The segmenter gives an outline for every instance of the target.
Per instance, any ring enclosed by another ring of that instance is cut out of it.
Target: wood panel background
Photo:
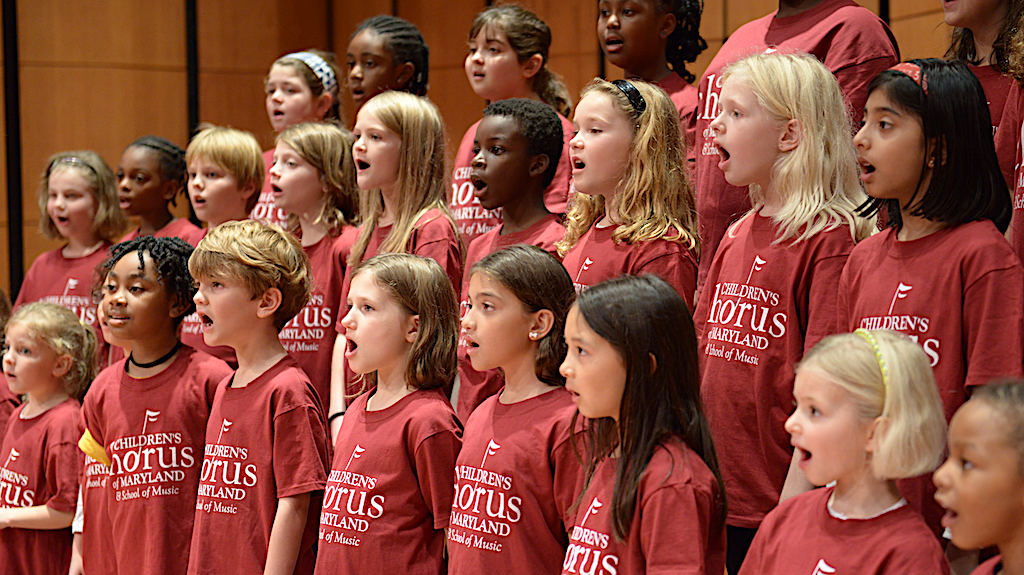
[[[185,15],[185,3],[180,0],[21,0],[17,2],[18,17],[23,189],[12,195],[24,204],[24,220],[11,224],[6,217],[7,191],[0,182],[0,286],[9,291],[7,226],[22,225],[26,268],[39,253],[58,246],[38,235],[37,181],[49,155],[65,149],[90,148],[99,152],[115,169],[124,146],[141,135],[157,134],[184,146],[188,139]],[[463,71],[469,25],[487,0],[445,0],[442,10],[434,0],[256,0],[197,0],[200,120],[253,131],[265,149],[271,147],[274,135],[265,113],[262,83],[271,62],[285,52],[323,46],[337,53],[342,64],[349,38],[359,21],[376,14],[393,12],[419,26],[430,48],[430,97],[439,107],[447,123],[449,139],[456,146],[466,129],[479,118],[486,103],[471,91]],[[562,75],[573,96],[600,70],[600,52],[595,34],[596,0],[518,0],[537,14],[553,29],[550,67]],[[899,0],[891,3],[890,22],[905,58],[943,55],[950,30],[942,22],[942,11],[934,0]],[[701,30],[710,47],[689,70],[699,76],[728,35],[745,22],[775,10],[777,0],[706,0]],[[880,0],[860,0],[863,5],[877,12]],[[621,70],[606,64],[607,76],[621,76]],[[8,169],[1,156],[0,169]]]

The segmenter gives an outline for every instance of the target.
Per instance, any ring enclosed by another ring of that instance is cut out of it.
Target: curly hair
[[[62,377],[66,393],[81,402],[97,373],[96,351],[97,347],[97,339],[92,327],[81,322],[77,314],[60,305],[42,302],[34,302],[19,307],[9,320],[7,327],[17,324],[23,325],[31,336],[38,339],[53,350],[59,356],[69,356],[73,364]]]
[[[163,179],[178,183],[177,190],[174,198],[170,199],[171,205],[176,205],[176,197],[185,192],[187,181],[185,155],[185,150],[167,139],[151,135],[147,135],[136,140],[127,146],[126,149],[138,147],[146,148],[156,155]]]
[[[188,262],[194,249],[191,245],[177,237],[164,237],[142,236],[110,247],[110,256],[100,264],[95,285],[93,287],[94,299],[98,301],[101,297],[103,285],[109,272],[124,256],[138,251],[139,259],[139,270],[143,271],[146,265],[145,254],[149,254],[152,259],[158,281],[168,296],[170,302],[184,306],[184,311],[174,319],[177,326],[188,315],[195,311],[194,296],[197,290],[195,283],[188,269]]]
[[[991,63],[1001,72],[1012,75],[1019,81],[1024,82],[1024,0],[1007,0],[1007,13],[1000,30],[992,46],[992,54],[989,62],[983,62],[978,56],[973,32],[969,29],[957,27],[953,29],[950,45],[944,56],[948,60],[959,60],[974,65],[982,66]]]
[[[699,55],[709,46],[699,31],[703,6],[703,0],[659,0],[659,7],[663,12],[675,14],[677,24],[666,40],[666,59],[675,73],[682,77],[687,83],[693,83],[696,79],[694,75],[686,69],[686,64],[694,62]]]
[[[544,175],[544,186],[549,186],[554,177],[564,148],[564,134],[561,122],[556,112],[549,106],[540,102],[523,98],[511,98],[490,103],[484,111],[484,118],[491,115],[512,118],[519,128],[520,133],[529,141],[528,153],[532,156],[545,155],[549,161],[548,168]]]
[[[414,73],[403,90],[418,96],[425,96],[428,88],[429,70],[429,50],[421,33],[415,25],[404,19],[388,15],[377,15],[361,22],[353,33],[352,38],[365,30],[369,30],[380,36],[386,49],[391,52],[395,65],[409,63],[413,65]]]

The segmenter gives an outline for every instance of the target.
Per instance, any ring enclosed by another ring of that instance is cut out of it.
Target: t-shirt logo
[[[811,575],[828,575],[836,573],[837,569],[827,564],[824,559],[819,559]]]
[[[363,449],[358,443],[354,448],[352,453],[344,469],[348,470],[353,460],[360,458],[362,453],[366,451],[364,447]]]
[[[481,464],[481,468],[485,468],[486,460],[488,456],[492,456],[496,454],[497,450],[501,448],[501,445],[497,444],[493,439],[489,439],[489,443],[482,460]]]
[[[767,263],[765,259],[764,261],[759,255],[755,255],[755,257],[746,281],[745,283],[749,285],[752,274],[756,271],[760,271],[765,263]]]
[[[907,285],[900,282],[896,290],[889,309],[887,314],[892,315],[893,310],[896,303],[898,299],[905,299],[913,288],[912,286]]]
[[[580,527],[584,527],[587,520],[591,515],[596,515],[598,511],[603,505],[596,496],[594,497],[583,518],[580,524]]]
[[[75,278],[68,278],[63,294],[63,296],[67,296],[69,292],[77,288],[79,281]]]
[[[9,465],[17,460],[21,453],[12,447],[0,472],[0,507],[32,507],[35,503],[33,490],[26,489],[29,485],[29,477],[8,469]]]
[[[940,340],[935,337],[928,337],[935,332],[928,333],[932,323],[930,317],[914,315],[912,308],[908,314],[905,305],[901,306],[905,310],[898,314],[894,314],[896,305],[899,300],[907,299],[914,287],[899,281],[887,312],[884,316],[864,316],[860,318],[857,327],[870,330],[887,329],[901,332],[910,339],[918,343],[929,357],[930,365],[934,368],[940,360]]]
[[[574,286],[578,294],[586,290],[589,286],[584,285],[580,283],[580,279],[583,273],[588,270],[596,262],[588,256],[582,264],[574,282]]]

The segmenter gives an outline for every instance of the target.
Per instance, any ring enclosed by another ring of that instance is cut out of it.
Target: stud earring
[[[529,338],[532,340],[536,340],[538,337],[538,336],[537,332],[530,332],[529,334]]]

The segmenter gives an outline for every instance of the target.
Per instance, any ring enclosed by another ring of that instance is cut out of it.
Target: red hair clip
[[[890,70],[902,73],[907,76],[920,86],[923,92],[927,95],[927,85],[926,78],[920,65],[910,62],[902,62],[890,68]]]

